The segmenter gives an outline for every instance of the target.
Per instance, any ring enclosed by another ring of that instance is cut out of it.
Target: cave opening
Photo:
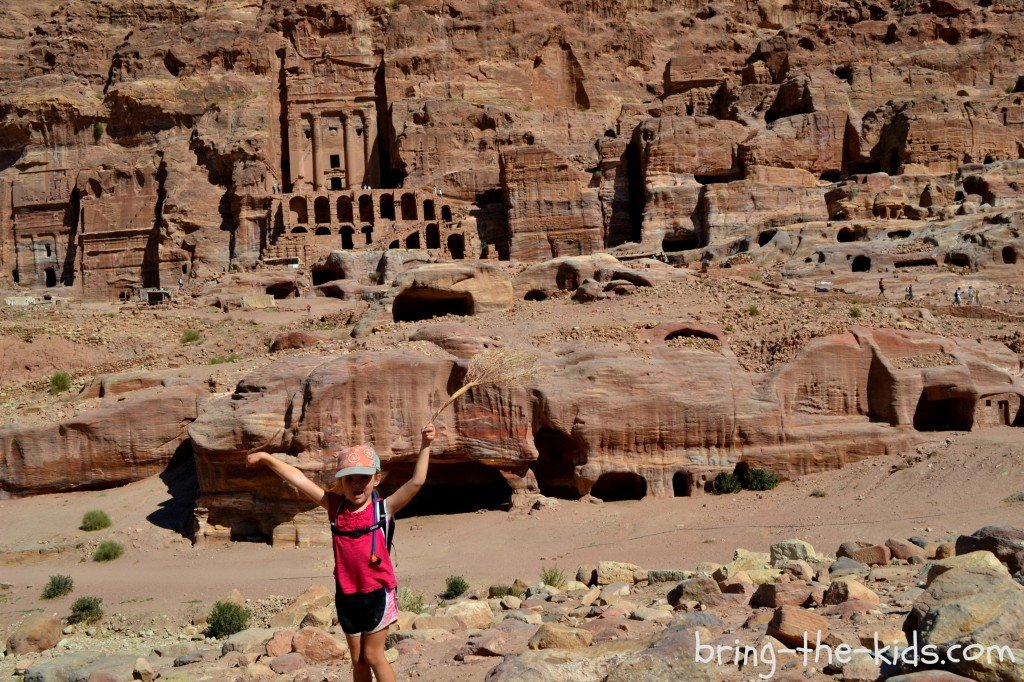
[[[692,477],[688,472],[680,471],[674,474],[672,479],[673,495],[676,497],[688,497],[691,495],[692,481]]]
[[[316,286],[324,284],[328,282],[344,279],[344,273],[339,273],[330,268],[320,266],[311,269],[312,284]]]
[[[696,249],[701,247],[701,240],[697,234],[675,237],[666,237],[662,242],[662,252],[676,252]]]
[[[579,456],[579,448],[568,434],[550,427],[543,427],[534,434],[534,443],[538,453],[538,457],[532,468],[542,495],[566,499],[578,499],[580,495],[575,474]]]
[[[867,232],[862,228],[855,229],[848,227],[844,227],[839,230],[836,236],[837,242],[842,243],[846,243],[865,240],[867,239]]]
[[[709,332],[697,329],[687,328],[683,328],[669,333],[665,338],[666,342],[674,339],[685,338],[701,338],[713,340],[719,340],[715,335]]]
[[[547,299],[548,295],[544,292],[540,290],[529,290],[524,296],[524,300],[529,301],[542,301]]]
[[[643,499],[647,492],[647,481],[637,473],[629,472],[609,472],[601,475],[591,489],[590,494],[606,502]]]
[[[929,398],[926,391],[921,394],[916,408],[913,421],[914,427],[917,431],[969,431],[973,425],[974,405],[971,399],[958,397],[934,399]]]
[[[1017,254],[1015,249],[1011,246],[1007,246],[1002,249],[1001,254],[1003,264],[1017,264]]]
[[[967,254],[961,253],[949,253],[946,258],[946,263],[956,267],[970,267],[971,263],[970,258]]]
[[[286,299],[292,297],[298,298],[299,292],[297,285],[293,282],[284,282],[267,286],[265,289],[266,294],[271,295],[277,300]]]
[[[900,230],[896,230],[888,232],[888,238],[896,240],[901,239],[906,239],[912,236],[911,230],[907,229]]]
[[[394,321],[421,321],[446,315],[469,316],[473,314],[474,308],[472,296],[467,294],[426,289],[411,289],[401,293],[395,298],[392,308]]]
[[[777,233],[777,230],[767,230],[759,233],[758,238],[758,247],[764,247],[773,240]]]
[[[872,264],[870,258],[864,255],[859,255],[852,260],[851,267],[852,272],[866,272],[870,270]]]
[[[925,257],[923,258],[912,259],[895,262],[894,267],[898,269],[912,267],[936,266],[938,262],[933,258]]]
[[[419,492],[402,512],[401,517],[422,516],[475,512],[481,510],[507,510],[510,505],[512,489],[499,469],[474,460],[447,461],[441,457],[431,461],[431,470],[426,482]],[[385,478],[378,489],[380,495],[386,497],[407,481],[412,475],[415,462],[411,460],[387,465]]]
[[[45,285],[47,288],[56,286],[57,280],[55,269],[52,267],[48,267],[44,269],[45,279]]]
[[[258,518],[252,517],[243,517],[239,518],[232,518],[230,522],[230,540],[233,542],[245,542],[270,545],[272,542],[272,535],[264,530]]]

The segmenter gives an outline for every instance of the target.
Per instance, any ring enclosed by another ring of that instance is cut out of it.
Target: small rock
[[[133,679],[142,681],[143,682],[152,682],[155,678],[154,670],[148,660],[140,657],[136,661],[134,665],[133,675]]]
[[[553,623],[545,623],[529,641],[528,645],[530,649],[581,649],[589,647],[593,640],[592,634],[588,631]]]

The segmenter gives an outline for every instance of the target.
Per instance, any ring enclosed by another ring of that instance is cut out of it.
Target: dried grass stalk
[[[512,348],[502,348],[481,352],[471,359],[464,384],[449,397],[435,412],[429,421],[433,423],[443,411],[471,389],[479,386],[492,385],[510,387],[516,386],[537,377],[541,372],[535,355],[525,350]]]

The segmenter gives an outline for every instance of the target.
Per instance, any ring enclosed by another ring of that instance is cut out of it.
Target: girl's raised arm
[[[405,507],[418,492],[425,482],[428,468],[430,452],[430,445],[436,435],[435,427],[431,424],[427,424],[421,431],[421,447],[412,477],[386,499],[388,512],[392,516]]]
[[[247,455],[247,467],[265,465],[281,478],[295,487],[304,494],[322,507],[327,508],[327,494],[322,488],[308,478],[297,468],[265,452],[255,452]]]

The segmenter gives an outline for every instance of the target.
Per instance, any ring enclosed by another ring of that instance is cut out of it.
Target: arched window
[[[401,201],[401,210],[402,220],[406,220],[410,221],[417,220],[417,211],[415,194],[410,193],[402,194]]]
[[[308,223],[308,216],[307,203],[304,197],[296,196],[289,201],[289,210],[292,224],[304,224]]]
[[[331,221],[329,200],[325,197],[316,197],[314,201],[314,212],[315,222],[318,224],[329,224]]]
[[[341,223],[348,223],[350,224],[354,222],[353,216],[352,199],[348,196],[343,196],[338,199],[337,206],[338,221]]]
[[[426,225],[426,249],[437,249],[441,248],[441,243],[439,226],[434,223]]]
[[[447,240],[448,249],[453,259],[463,259],[465,247],[464,238],[462,234],[450,234]]]
[[[395,210],[393,197],[389,194],[384,194],[380,196],[380,210],[381,218],[387,220],[395,220]]]
[[[372,224],[374,223],[374,214],[372,197],[368,195],[364,195],[359,198],[359,218],[361,222]]]

